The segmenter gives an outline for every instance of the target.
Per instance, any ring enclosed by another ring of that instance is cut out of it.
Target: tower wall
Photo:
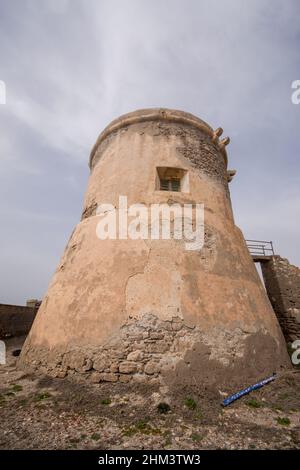
[[[81,220],[74,230],[53,278],[22,352],[21,362],[40,368],[55,376],[78,373],[85,374],[91,381],[145,381],[170,383],[238,384],[261,377],[289,363],[281,330],[261,283],[241,232],[234,223],[228,186],[227,157],[224,145],[210,126],[196,117],[180,111],[154,109],[139,111],[123,116],[110,124],[99,137],[91,155],[90,163],[91,171]],[[115,239],[99,240],[95,234],[99,218],[96,214],[97,204],[111,203],[119,213],[119,195],[127,196],[128,205],[139,203],[149,206],[154,203],[205,204],[205,243],[201,251],[187,251],[183,240],[148,240]],[[158,168],[176,168],[183,172],[187,181],[184,192],[161,191],[158,184]]]

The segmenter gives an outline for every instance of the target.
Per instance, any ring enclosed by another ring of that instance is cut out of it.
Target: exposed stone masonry
[[[182,144],[177,147],[177,152],[190,161],[193,166],[207,174],[209,176],[218,180],[227,187],[227,172],[224,157],[216,145],[209,136],[203,132],[188,125],[165,122],[145,122],[147,123],[130,126],[139,133],[149,133],[154,137],[164,136],[166,138],[173,136],[180,137]],[[93,159],[92,166],[93,169],[100,158],[102,154],[109,144],[111,144],[112,140],[117,138],[118,133],[125,133],[129,127],[124,127],[110,134],[101,142]]]
[[[139,321],[133,320],[125,324],[116,336],[111,338],[103,347],[96,350],[89,348],[84,350],[75,348],[63,354],[54,350],[36,355],[34,351],[30,351],[31,357],[31,364],[36,367],[45,366],[47,372],[54,376],[61,377],[72,375],[76,372],[86,375],[93,383],[104,382],[114,382],[118,381],[127,382],[133,378],[136,382],[156,379],[161,369],[172,367],[182,355],[182,351],[188,348],[196,339],[194,327],[187,327],[181,318],[175,317],[170,321],[161,321],[155,316],[151,314],[146,314]]]
[[[262,271],[267,291],[269,298],[280,324],[287,342],[292,342],[297,339],[300,339],[300,269],[290,264],[288,260],[277,256],[272,256],[270,260],[261,263]]]
[[[183,344],[190,340],[194,328],[184,325],[183,320],[176,316],[170,321],[161,321],[155,316],[151,314],[145,314],[141,320],[132,319],[122,327],[119,333],[100,348],[93,350],[93,348],[75,348],[64,353],[53,350],[48,352],[39,350],[37,355],[35,350],[23,351],[25,355],[30,352],[30,362],[33,367],[46,367],[45,371],[53,376],[60,377],[77,373],[85,374],[93,383],[104,382],[129,382],[132,378],[136,381],[154,380],[162,368],[175,362]]]
[[[260,370],[259,362],[260,358],[259,344],[264,344],[264,348],[268,348],[270,339],[266,332],[258,333],[257,344],[253,340],[250,333],[237,328],[232,331],[227,331],[223,328],[215,328],[209,333],[202,332],[198,327],[185,324],[182,318],[174,317],[168,321],[162,321],[154,315],[150,313],[142,316],[139,320],[132,318],[120,329],[116,336],[112,337],[101,347],[73,348],[64,352],[62,348],[49,350],[40,348],[28,349],[24,347],[21,363],[23,358],[31,368],[37,368],[51,376],[62,378],[67,376],[96,383],[105,382],[118,382],[127,383],[131,381],[139,383],[166,383],[161,381],[163,376],[174,374],[179,365],[178,373],[184,381],[184,376],[190,373],[195,376],[194,363],[189,373],[190,366],[197,356],[196,350],[202,349],[202,356],[198,356],[196,367],[200,371],[201,381],[206,376],[206,382],[215,381],[216,377],[210,373],[212,369],[225,384],[232,379],[230,374],[246,360],[249,365],[253,361],[255,374]],[[258,356],[255,360],[255,352],[256,348]],[[230,373],[228,367],[232,368]]]
[[[186,125],[178,125],[170,123],[165,123],[164,122],[156,124],[159,133],[153,135],[163,135],[168,137],[174,135],[181,138],[182,142],[182,145],[177,147],[177,152],[191,162],[193,166],[202,171],[209,176],[218,180],[227,187],[227,178],[226,165],[223,156],[216,145],[213,143],[211,138],[199,130]]]

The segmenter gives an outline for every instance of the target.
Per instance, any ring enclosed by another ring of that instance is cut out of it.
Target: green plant
[[[259,408],[263,406],[261,403],[260,403],[255,399],[251,399],[246,402],[247,407],[248,406],[254,408]]]
[[[149,419],[147,418],[145,419],[139,420],[135,425],[136,429],[142,432],[146,430],[148,426],[148,423]]]
[[[23,390],[23,387],[21,385],[17,384],[12,384],[12,386],[11,387],[14,392],[19,392]]]
[[[164,445],[164,447],[168,447],[172,445],[172,441],[170,437],[168,437],[165,442]]]
[[[290,395],[288,393],[284,393],[279,395],[279,399],[284,400],[288,399]]]
[[[196,433],[195,433],[191,435],[191,439],[195,442],[198,442],[202,440],[203,438],[202,436]]]
[[[164,447],[167,447],[171,445],[172,443],[172,435],[170,430],[168,429],[163,432],[163,437],[165,438]]]
[[[187,398],[186,398],[184,402],[185,406],[192,410],[195,410],[197,407],[197,403],[193,398],[189,397]]]
[[[51,394],[48,392],[44,392],[37,394],[34,399],[36,400],[34,401],[40,401],[51,398]]]
[[[286,417],[278,417],[277,420],[277,422],[279,425],[288,426],[290,425],[290,419]]]
[[[171,409],[170,405],[164,402],[162,402],[157,405],[157,409],[160,414],[164,414],[168,413]]]
[[[145,419],[142,419],[138,421],[133,425],[125,428],[123,430],[123,435],[130,437],[139,432],[146,435],[156,435],[161,434],[161,430],[157,428],[153,428],[148,422],[150,418],[146,417]]]
[[[200,420],[204,417],[203,416],[202,411],[198,408],[196,409],[195,418],[196,418]]]
[[[102,404],[100,405],[107,405],[111,404],[111,399],[109,398],[104,398],[106,399],[102,399],[100,403]]]
[[[130,427],[125,427],[123,430],[123,435],[127,437],[130,437],[137,433],[137,429],[133,426],[128,426]]]

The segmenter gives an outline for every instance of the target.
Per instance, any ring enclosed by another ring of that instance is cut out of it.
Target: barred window
[[[162,191],[185,192],[189,192],[189,178],[188,171],[184,169],[180,168],[164,167],[157,167],[156,189]]]
[[[180,190],[180,179],[171,178],[169,179],[161,179],[160,182],[160,190],[168,191],[172,191],[179,192]]]

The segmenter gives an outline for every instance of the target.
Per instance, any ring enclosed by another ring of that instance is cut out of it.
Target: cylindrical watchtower
[[[230,139],[219,140],[222,130],[214,130],[202,120],[186,112],[164,109],[148,109],[127,114],[112,122],[100,135],[91,153],[90,162],[91,172],[81,221],[74,230],[44,299],[22,353],[21,362],[36,366],[56,376],[83,372],[93,381],[161,381],[167,383],[199,383],[224,385],[239,384],[260,378],[287,364],[288,359],[282,334],[240,230],[234,224],[228,185],[235,172],[227,170],[227,157],[225,146]],[[149,209],[154,204],[204,204],[205,224],[204,245],[201,250],[187,250],[184,240],[143,238],[131,239],[119,234],[115,239],[99,240],[96,234],[99,217],[96,212],[97,206],[107,202],[120,219],[120,196],[127,196],[127,206],[138,203]]]

